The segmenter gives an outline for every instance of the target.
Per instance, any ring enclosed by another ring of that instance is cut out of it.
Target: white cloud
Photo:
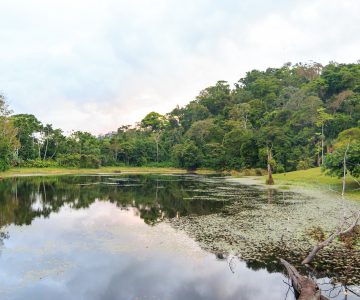
[[[260,0],[226,1],[204,0],[195,1],[185,0],[132,0],[125,1],[105,0],[49,1],[45,0],[13,1],[0,0],[0,88],[7,96],[15,113],[32,113],[45,123],[51,123],[66,130],[85,130],[98,133],[114,130],[121,125],[137,122],[148,112],[154,110],[165,114],[177,104],[184,105],[195,97],[201,89],[220,80],[236,81],[251,69],[279,66],[288,61],[294,62],[313,60],[326,63],[330,60],[345,62],[353,62],[359,59],[360,43],[357,38],[360,27],[360,2],[356,0],[272,1]]]

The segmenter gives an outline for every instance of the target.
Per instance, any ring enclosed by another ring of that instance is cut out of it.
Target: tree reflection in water
[[[49,218],[50,214],[59,212],[62,207],[68,207],[74,210],[89,208],[96,201],[109,202],[124,210],[133,210],[147,225],[152,226],[169,218],[178,218],[184,216],[197,216],[218,213],[220,218],[225,218],[235,212],[229,208],[228,203],[241,203],[241,210],[251,210],[258,209],[256,205],[263,203],[269,205],[284,206],[293,205],[288,201],[292,196],[291,192],[284,193],[274,190],[263,190],[248,186],[234,185],[221,179],[201,176],[119,175],[117,176],[61,176],[39,177],[24,177],[0,180],[0,248],[3,240],[9,238],[6,229],[8,225],[29,225],[37,218]],[[278,257],[287,257],[291,251],[282,245],[278,249],[272,248],[272,251],[264,251],[260,259],[247,259],[245,263],[247,269],[258,270],[265,269],[270,273],[283,271],[283,267],[278,262]],[[217,261],[229,261],[229,267],[233,273],[239,264],[227,254],[215,250]],[[235,238],[242,239],[239,235]]]
[[[7,179],[0,181],[0,228],[10,224],[21,225],[28,225],[37,217],[48,217],[53,212],[58,212],[61,207],[67,205],[73,209],[87,208],[96,200],[113,202],[120,208],[133,207],[137,209],[140,217],[149,225],[153,225],[167,218],[171,218],[181,215],[202,215],[217,212],[224,206],[224,202],[208,199],[191,199],[197,193],[193,191],[195,184],[197,189],[206,188],[208,184],[194,181],[191,177],[174,178],[170,176],[158,176],[144,175],[134,175],[130,176],[113,177],[101,176],[70,176],[32,177]]]

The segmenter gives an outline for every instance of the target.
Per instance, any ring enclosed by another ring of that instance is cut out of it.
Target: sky
[[[163,114],[169,112],[177,105],[183,106],[195,98],[201,90],[221,80],[226,80],[232,85],[252,69],[264,70],[268,67],[280,67],[287,62],[293,63],[315,61],[324,64],[333,61],[344,63],[357,62],[360,58],[360,0],[122,0],[0,0],[0,93],[5,96],[13,112],[34,114],[43,124],[50,123],[68,133],[72,130],[82,130],[97,134],[113,131],[122,125],[138,123],[148,112],[155,111]]]

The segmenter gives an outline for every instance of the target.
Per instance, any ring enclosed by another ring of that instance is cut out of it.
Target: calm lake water
[[[201,249],[197,243],[180,230],[174,229],[167,220],[184,216],[197,216],[218,213],[230,202],[237,201],[236,197],[217,196],[213,192],[230,184],[222,178],[217,177],[166,175],[109,175],[97,176],[25,177],[0,181],[0,299],[216,299],[294,299],[286,278],[279,269],[271,273],[265,269],[253,268],[238,259],[231,259],[220,253],[214,254]],[[247,186],[238,185],[240,191],[255,200],[266,199],[266,192]],[[347,299],[357,299],[350,295]],[[209,197],[208,190],[213,191]],[[345,299],[340,295],[337,299]]]

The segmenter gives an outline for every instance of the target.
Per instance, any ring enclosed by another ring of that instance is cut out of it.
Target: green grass
[[[0,178],[13,177],[22,176],[51,175],[81,174],[85,174],[116,173],[173,173],[183,174],[188,172],[184,169],[172,168],[167,168],[145,167],[103,167],[95,169],[62,168],[58,167],[51,167],[49,168],[13,168],[8,170],[4,172],[0,172]],[[195,172],[201,174],[209,174],[214,173],[213,171],[204,169],[200,169]]]
[[[320,168],[311,168],[313,169],[303,170],[273,175],[276,185],[293,185],[314,187],[326,189],[330,189],[338,191],[342,191],[342,178],[332,177],[325,174],[321,172]],[[346,194],[352,198],[360,200],[360,190],[356,190],[360,188],[360,186],[348,175],[346,182]],[[265,181],[266,176],[263,176]]]

